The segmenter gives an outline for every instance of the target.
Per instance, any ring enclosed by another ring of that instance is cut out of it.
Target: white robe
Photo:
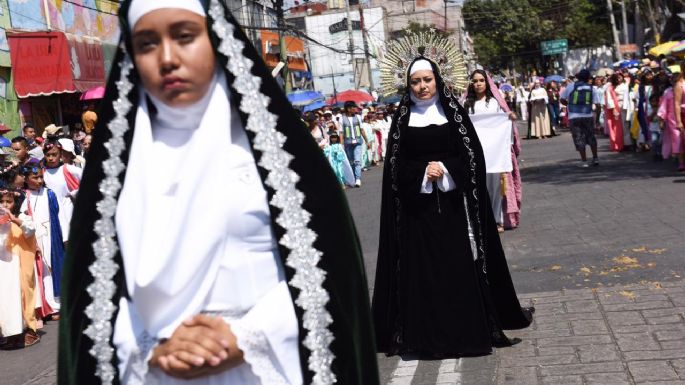
[[[47,188],[41,188],[40,192],[30,191],[27,193],[27,197],[22,204],[20,211],[23,213],[28,212],[29,204],[31,209],[33,222],[36,230],[36,238],[38,247],[42,254],[43,270],[43,283],[45,291],[45,299],[52,309],[56,312],[60,309],[59,297],[55,297],[53,287],[52,264],[51,254],[52,250],[51,243],[51,234],[49,204],[47,192]],[[42,306],[40,291],[36,289],[36,309]],[[35,278],[38,279],[37,273]]]
[[[116,215],[117,229],[131,301],[122,297],[113,340],[119,361],[119,373],[122,384],[206,385],[219,384],[302,384],[302,377],[299,354],[298,323],[274,236],[271,230],[271,218],[267,199],[246,134],[235,108],[227,104],[219,88],[209,100],[203,99],[199,109],[191,105],[187,114],[208,113],[210,123],[185,122],[181,128],[173,119],[178,112],[158,105],[163,122],[145,120],[148,109],[139,107],[128,170]],[[192,315],[201,312],[220,314],[230,326],[247,362],[220,374],[188,381],[170,377],[158,368],[148,368],[147,361],[156,340],[169,337],[182,320],[178,317],[188,312]],[[208,171],[208,167],[216,167],[200,185],[187,186],[187,178],[172,183],[186,169],[190,172]],[[191,194],[195,205],[206,204],[206,211],[199,213],[183,213],[178,207],[184,194]],[[196,268],[193,257],[208,261],[206,269],[199,271],[199,281],[186,276],[185,264]],[[160,266],[159,252],[169,244],[189,252],[176,254],[173,250],[167,253],[169,266]],[[165,166],[162,170],[153,165],[151,174],[141,168],[162,159]],[[178,218],[189,218],[179,233],[174,233]],[[216,143],[223,143],[221,151],[206,153]],[[158,276],[158,272],[169,270],[173,277]],[[155,178],[151,186],[141,188],[149,178]],[[186,296],[194,299],[185,302],[177,300]],[[210,163],[204,163],[203,156],[211,156]],[[197,293],[204,293],[196,304]],[[230,111],[230,118],[222,114]],[[220,73],[219,82],[225,81]],[[148,196],[140,196],[142,190]]]
[[[82,168],[70,165],[63,165],[57,168],[46,169],[44,173],[44,178],[46,186],[54,192],[55,192],[59,206],[59,217],[62,233],[63,241],[67,242],[69,238],[69,231],[71,219],[73,212],[73,198],[79,190],[69,191],[64,174],[63,168],[66,167],[70,174],[80,181],[82,176]]]
[[[7,249],[6,245],[7,237],[10,231],[11,222],[0,225],[0,335],[5,337],[17,335],[23,333],[23,325],[20,274],[20,257]]]

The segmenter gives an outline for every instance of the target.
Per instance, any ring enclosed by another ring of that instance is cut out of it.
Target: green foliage
[[[508,68],[513,62],[518,67],[537,64],[540,57],[540,41],[568,38],[570,48],[594,46],[610,43],[611,37],[604,0],[464,0],[463,13],[466,29],[474,40],[474,47],[480,63],[494,69]]]
[[[400,38],[408,34],[417,34],[421,32],[426,32],[430,31],[440,35],[446,38],[450,36],[440,29],[439,29],[434,25],[428,25],[410,21],[407,26],[401,32]]]

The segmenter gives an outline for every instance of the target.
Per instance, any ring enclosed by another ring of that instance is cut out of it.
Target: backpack
[[[582,84],[575,83],[572,92],[569,94],[568,107],[569,112],[573,114],[586,114],[584,115],[592,114],[593,96],[593,90],[592,86],[586,83],[580,83]]]

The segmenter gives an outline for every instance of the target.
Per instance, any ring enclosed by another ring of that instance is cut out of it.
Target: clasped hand
[[[203,314],[199,314],[185,321],[177,328],[169,339],[161,343],[154,349],[152,357],[149,362],[150,367],[158,367],[170,376],[183,379],[192,379],[217,374],[235,367],[244,362],[243,352],[238,348],[236,338],[229,325],[220,317],[213,317]]]
[[[433,182],[443,177],[444,173],[444,171],[442,167],[439,162],[438,162],[433,161],[428,164],[426,172],[427,178],[428,181]]]

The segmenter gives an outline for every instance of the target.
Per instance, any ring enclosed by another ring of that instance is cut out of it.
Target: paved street
[[[600,168],[579,169],[569,133],[550,139],[524,141],[521,159],[524,185],[524,203],[521,228],[502,234],[514,281],[524,304],[537,306],[535,322],[529,329],[508,334],[524,341],[511,348],[499,349],[491,356],[437,361],[402,360],[379,355],[382,379],[385,384],[641,384],[685,384],[685,283],[682,264],[685,253],[685,211],[682,200],[685,175],[673,172],[672,163],[654,162],[645,154],[611,154],[606,151],[606,139],[601,139]],[[56,348],[56,328],[54,323],[46,327],[47,334],[38,346],[22,351],[0,353],[0,369],[8,385],[54,383],[54,352]],[[347,191],[362,243],[371,291],[375,270],[382,169],[376,168],[364,173],[364,187]]]
[[[676,173],[672,164],[652,161],[647,154],[614,154],[606,151],[606,139],[600,139],[600,167],[581,169],[568,132],[558,137],[539,140],[524,140],[521,161],[524,190],[522,223],[518,230],[505,232],[503,239],[514,281],[523,304],[537,306],[535,322],[528,330],[507,333],[524,341],[511,348],[499,349],[491,356],[438,361],[419,361],[379,355],[382,379],[385,384],[640,384],[685,384],[685,281],[681,279],[683,273],[682,260],[685,255],[685,212],[681,199],[685,175]],[[366,172],[363,189],[349,190],[348,195],[361,237],[369,279],[373,281],[376,259],[378,202],[381,169]]]

